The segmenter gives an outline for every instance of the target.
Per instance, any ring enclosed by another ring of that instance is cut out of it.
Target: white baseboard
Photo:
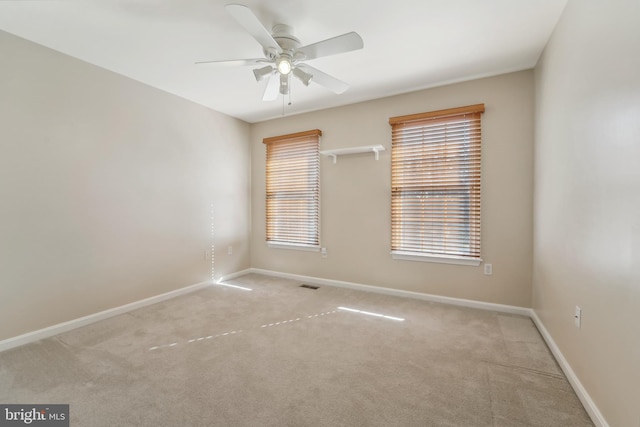
[[[395,289],[301,275],[286,273],[254,268],[250,268],[220,277],[219,283],[252,273],[301,281],[312,284],[332,286],[395,296],[411,298],[453,305],[526,316],[532,319],[592,420],[597,427],[609,427],[609,425],[583,386],[535,311],[529,308],[455,298]],[[196,284],[100,312],[0,341],[0,352],[43,339],[102,320],[185,294],[199,290],[211,285],[210,281]]]
[[[526,316],[531,318],[545,341],[592,420],[596,427],[609,427],[609,425],[583,386],[567,361],[533,309],[522,307],[476,301],[394,289],[334,280],[254,268],[250,268],[228,276],[220,280],[229,280],[247,274],[252,273],[295,280],[311,284],[331,286],[365,291],[395,296],[411,298],[453,305]]]
[[[43,339],[105,319],[132,311],[133,310],[196,291],[211,285],[211,281],[207,281],[192,285],[172,291],[120,306],[51,326],[21,335],[0,341],[0,352]]]
[[[533,321],[559,365],[565,374],[569,382],[594,423],[596,427],[609,427],[609,425],[595,404],[586,390],[583,386],[575,373],[535,311],[531,309],[531,317]]]
[[[217,282],[219,283],[222,282],[229,280],[252,273],[253,271],[251,270],[254,270],[250,268],[248,269],[242,270],[237,272],[222,276]]]
[[[243,270],[243,274],[234,275],[234,277],[238,277],[244,274],[252,273],[295,280],[312,284],[332,286],[376,293],[394,296],[404,297],[447,304],[500,312],[505,313],[521,315],[529,317],[531,311],[529,308],[462,299],[435,295],[362,284],[314,277],[273,271],[254,268]]]

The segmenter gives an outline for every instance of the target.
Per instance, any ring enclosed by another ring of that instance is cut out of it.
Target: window
[[[389,122],[392,127],[392,235],[391,247],[394,258],[476,265],[480,264],[481,146],[481,115],[484,111],[484,103],[471,106],[391,118]]]
[[[318,129],[309,131],[275,137],[265,138],[266,151],[266,239],[268,244],[273,247],[284,247],[311,250],[319,250],[319,138],[322,133]]]

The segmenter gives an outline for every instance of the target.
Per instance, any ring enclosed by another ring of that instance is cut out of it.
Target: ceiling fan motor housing
[[[299,48],[301,44],[298,38],[292,35],[293,31],[293,27],[283,24],[275,24],[272,29],[272,37],[278,44],[282,50],[281,54],[276,54],[273,58],[276,62],[276,68],[280,73],[280,83],[279,92],[284,95],[288,94],[289,90],[289,83],[288,74],[292,71],[294,64],[299,58],[294,56],[297,48]],[[265,50],[265,53],[268,57],[269,53]]]
[[[283,24],[275,24],[272,29],[272,36],[275,41],[279,44],[283,51],[290,51],[291,54],[295,49],[300,47],[301,43],[296,37],[292,35],[293,31],[293,27]]]

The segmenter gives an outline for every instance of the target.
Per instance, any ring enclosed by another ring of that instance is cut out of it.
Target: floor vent
[[[306,284],[302,284],[301,286],[300,284],[300,287],[309,289],[316,290],[320,288],[317,286],[310,285]]]

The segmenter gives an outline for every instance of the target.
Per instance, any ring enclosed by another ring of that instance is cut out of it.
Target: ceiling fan
[[[263,97],[264,101],[275,100],[279,94],[285,95],[289,93],[291,75],[296,76],[306,87],[312,81],[338,94],[342,93],[348,89],[348,84],[305,63],[305,61],[351,51],[363,48],[363,40],[357,33],[351,32],[302,47],[300,41],[292,34],[293,30],[290,26],[282,24],[273,25],[272,34],[265,28],[255,15],[247,6],[236,4],[229,4],[224,7],[230,15],[263,47],[265,57],[261,58],[226,60],[218,61],[200,61],[195,64],[227,65],[236,66],[265,66],[252,70],[258,82],[268,79]]]

